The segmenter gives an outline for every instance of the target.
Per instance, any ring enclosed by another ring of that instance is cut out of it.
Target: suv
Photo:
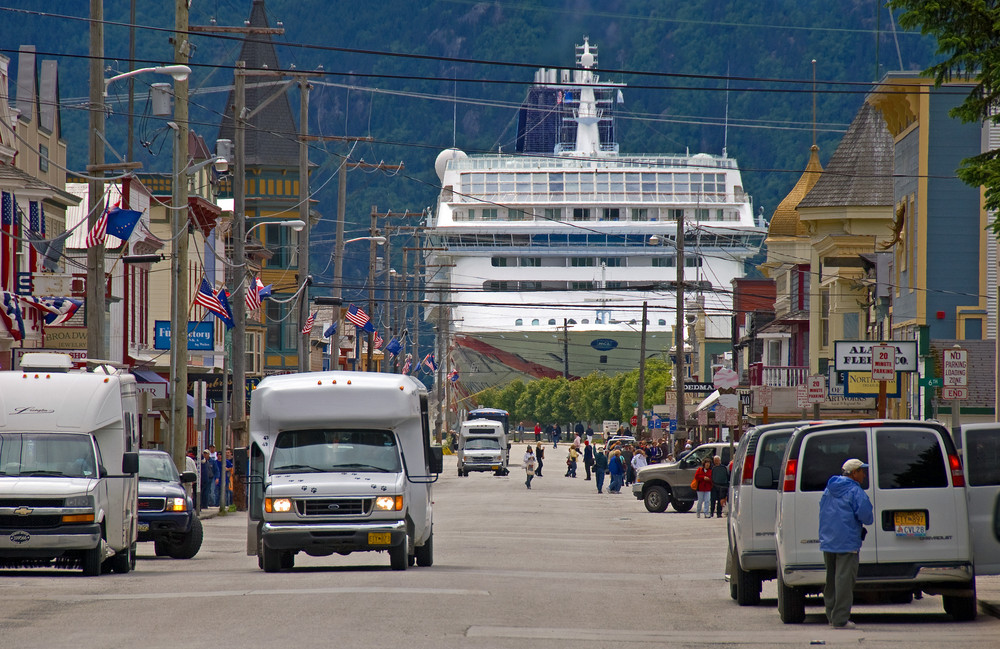
[[[734,458],[729,494],[728,542],[727,573],[729,577],[731,596],[742,606],[759,604],[763,581],[776,577],[775,510],[781,465],[787,443],[794,430],[811,422],[782,422],[754,427],[746,432],[741,439]]]
[[[839,422],[805,426],[796,430],[787,443],[776,513],[778,612],[784,624],[804,622],[806,594],[822,592],[825,580],[825,565],[818,538],[819,500],[830,477],[839,474],[846,459],[857,458],[871,465],[863,486],[873,504],[875,516],[861,549],[855,591],[883,592],[894,602],[905,603],[921,592],[942,595],[944,610],[959,622],[977,617],[976,589],[964,472],[952,438],[945,426],[931,421],[880,420]]]
[[[728,466],[730,459],[731,445],[728,441],[701,444],[680,460],[673,463],[648,465],[637,472],[636,481],[632,486],[633,495],[644,503],[649,512],[659,513],[665,511],[669,503],[678,512],[689,512],[696,500],[696,495],[690,486],[696,471],[704,459],[719,455],[723,465]]]
[[[178,474],[172,458],[168,453],[156,450],[140,450],[139,455],[138,517],[138,541],[154,541],[155,556],[168,556],[179,559],[189,559],[195,556],[201,547],[203,536],[202,524],[195,512],[193,501],[186,491],[182,483],[193,483],[198,478],[194,472]]]

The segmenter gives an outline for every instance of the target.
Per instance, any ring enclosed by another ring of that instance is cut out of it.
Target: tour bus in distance
[[[509,452],[511,446],[501,422],[489,419],[477,419],[463,422],[459,426],[457,458],[458,475],[467,477],[471,471],[492,471],[497,476],[508,475]]]
[[[510,435],[509,416],[508,411],[500,409],[490,408],[477,408],[468,412],[467,416],[467,420],[476,420],[485,419],[500,422],[503,426],[504,434]]]
[[[88,577],[111,571],[125,574],[134,568],[137,537],[138,431],[136,382],[133,376],[102,364],[92,371],[74,370],[71,356],[59,353],[28,353],[23,356],[21,370],[0,372],[0,566],[79,568]]]
[[[388,373],[331,371],[265,377],[251,395],[250,438],[249,512],[247,554],[257,556],[259,566],[268,573],[292,568],[297,552],[319,557],[363,551],[387,551],[393,570],[405,570],[409,565],[430,566],[433,562],[432,486],[442,469],[442,449],[430,445],[427,393],[423,385],[412,377]]]

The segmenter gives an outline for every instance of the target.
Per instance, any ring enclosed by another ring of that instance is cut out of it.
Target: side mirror
[[[443,451],[441,446],[432,446],[430,448],[430,452],[429,472],[433,474],[439,474],[443,473]]]
[[[122,472],[127,475],[133,475],[138,473],[139,469],[139,454],[136,452],[127,452],[123,454],[122,461]]]
[[[775,482],[772,468],[768,466],[760,466],[755,470],[753,483],[756,488],[763,489],[775,489]]]
[[[192,471],[185,471],[180,474],[180,479],[181,483],[195,483],[197,480],[197,474]]]

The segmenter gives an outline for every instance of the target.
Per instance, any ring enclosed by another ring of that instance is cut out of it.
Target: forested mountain
[[[874,81],[887,71],[924,69],[932,60],[934,44],[913,33],[897,33],[889,11],[877,0],[758,0],[754,2],[676,0],[388,0],[372,3],[338,0],[267,0],[270,25],[282,24],[285,34],[274,38],[282,65],[302,71],[323,68],[310,97],[310,132],[334,135],[366,135],[375,141],[355,146],[352,158],[405,164],[407,170],[394,176],[351,172],[349,184],[349,232],[360,235],[370,208],[417,211],[436,203],[434,160],[439,150],[454,145],[468,152],[512,151],[517,108],[537,67],[573,67],[573,48],[586,34],[597,47],[601,78],[627,83],[617,125],[622,153],[722,152],[724,146],[743,168],[745,187],[768,217],[802,172],[813,137],[813,104],[815,98],[816,136],[824,164]],[[0,15],[0,51],[13,59],[20,44],[35,44],[42,58],[60,57],[63,131],[70,144],[70,167],[85,166],[88,24],[58,14],[86,17],[87,3],[48,5],[49,14],[37,14],[40,4],[31,0],[5,0]],[[171,61],[174,2],[137,0],[137,64],[127,61],[129,0],[105,0],[106,52],[114,72]],[[213,143],[240,44],[239,36],[193,35],[191,125]],[[314,238],[313,270],[320,273],[327,266],[336,207],[334,172],[349,144],[316,145],[310,159],[319,166],[313,179],[324,220]],[[250,0],[193,0],[190,24],[242,25],[250,12]],[[163,122],[139,117],[138,137],[148,143],[138,156],[152,170],[169,169],[170,149]],[[125,103],[114,103],[108,122],[109,141],[124,152]]]

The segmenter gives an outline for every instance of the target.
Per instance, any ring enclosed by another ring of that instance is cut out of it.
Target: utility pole
[[[234,198],[234,213],[232,239],[233,255],[233,297],[232,307],[235,324],[232,341],[233,395],[231,407],[231,427],[235,437],[239,438],[238,446],[248,446],[245,424],[246,408],[246,282],[249,276],[246,266],[245,244],[246,230],[245,201],[245,82],[245,61],[237,61],[234,73],[234,110],[233,114],[234,136],[234,155],[235,161],[232,185]]]
[[[372,318],[374,324],[375,313],[374,308],[374,288],[376,257],[376,244],[374,238],[377,234],[377,206],[373,206],[370,214],[369,241],[369,260],[368,283],[368,305],[369,317]],[[365,371],[370,373],[372,364],[373,346],[374,339],[372,332],[368,332],[366,337],[367,341],[367,350],[365,366]],[[377,324],[372,328],[377,330]]]
[[[187,329],[188,315],[188,196],[186,170],[188,163],[188,79],[174,82],[175,107],[174,120],[176,125],[175,138],[172,206],[173,224],[172,289],[175,308],[172,314],[171,331],[171,347],[174,351],[171,415],[171,446],[173,459],[179,469],[184,469],[187,438],[187,392],[188,334]],[[174,64],[188,64],[190,49],[188,38],[188,0],[175,0]]]
[[[307,78],[300,77],[298,83],[300,92],[299,161],[299,209],[300,219],[306,224],[298,237],[298,258],[300,295],[299,302],[298,372],[308,372],[311,368],[310,333],[306,333],[302,330],[309,316],[309,268],[310,225],[309,168],[307,134],[308,136],[308,106],[310,85]]]
[[[685,412],[684,391],[685,360],[684,355],[684,328],[685,324],[684,311],[684,280],[685,268],[684,245],[684,219],[683,210],[678,210],[677,223],[677,229],[675,241],[677,254],[676,318],[675,333],[676,356],[674,381],[676,392],[677,435],[687,432]]]
[[[638,421],[636,438],[639,439],[644,429],[643,425],[645,378],[646,350],[647,316],[648,303],[644,300],[642,312],[642,321],[640,345],[639,373],[638,377],[637,398],[637,413]]]
[[[103,136],[105,128],[104,97],[104,35],[103,0],[91,0],[90,4],[89,81],[89,131],[88,135],[90,164],[87,171],[94,177],[99,175],[98,168],[104,164],[104,147]],[[86,318],[87,326],[87,356],[93,359],[105,359],[105,293],[106,289],[105,264],[105,249],[103,245],[89,246],[87,252]],[[88,182],[88,231],[94,227],[104,211],[104,181],[91,179]]]
[[[565,379],[569,380],[569,360],[568,353],[569,355],[568,338],[568,318],[564,318],[563,331],[563,362],[564,368],[563,373]]]

